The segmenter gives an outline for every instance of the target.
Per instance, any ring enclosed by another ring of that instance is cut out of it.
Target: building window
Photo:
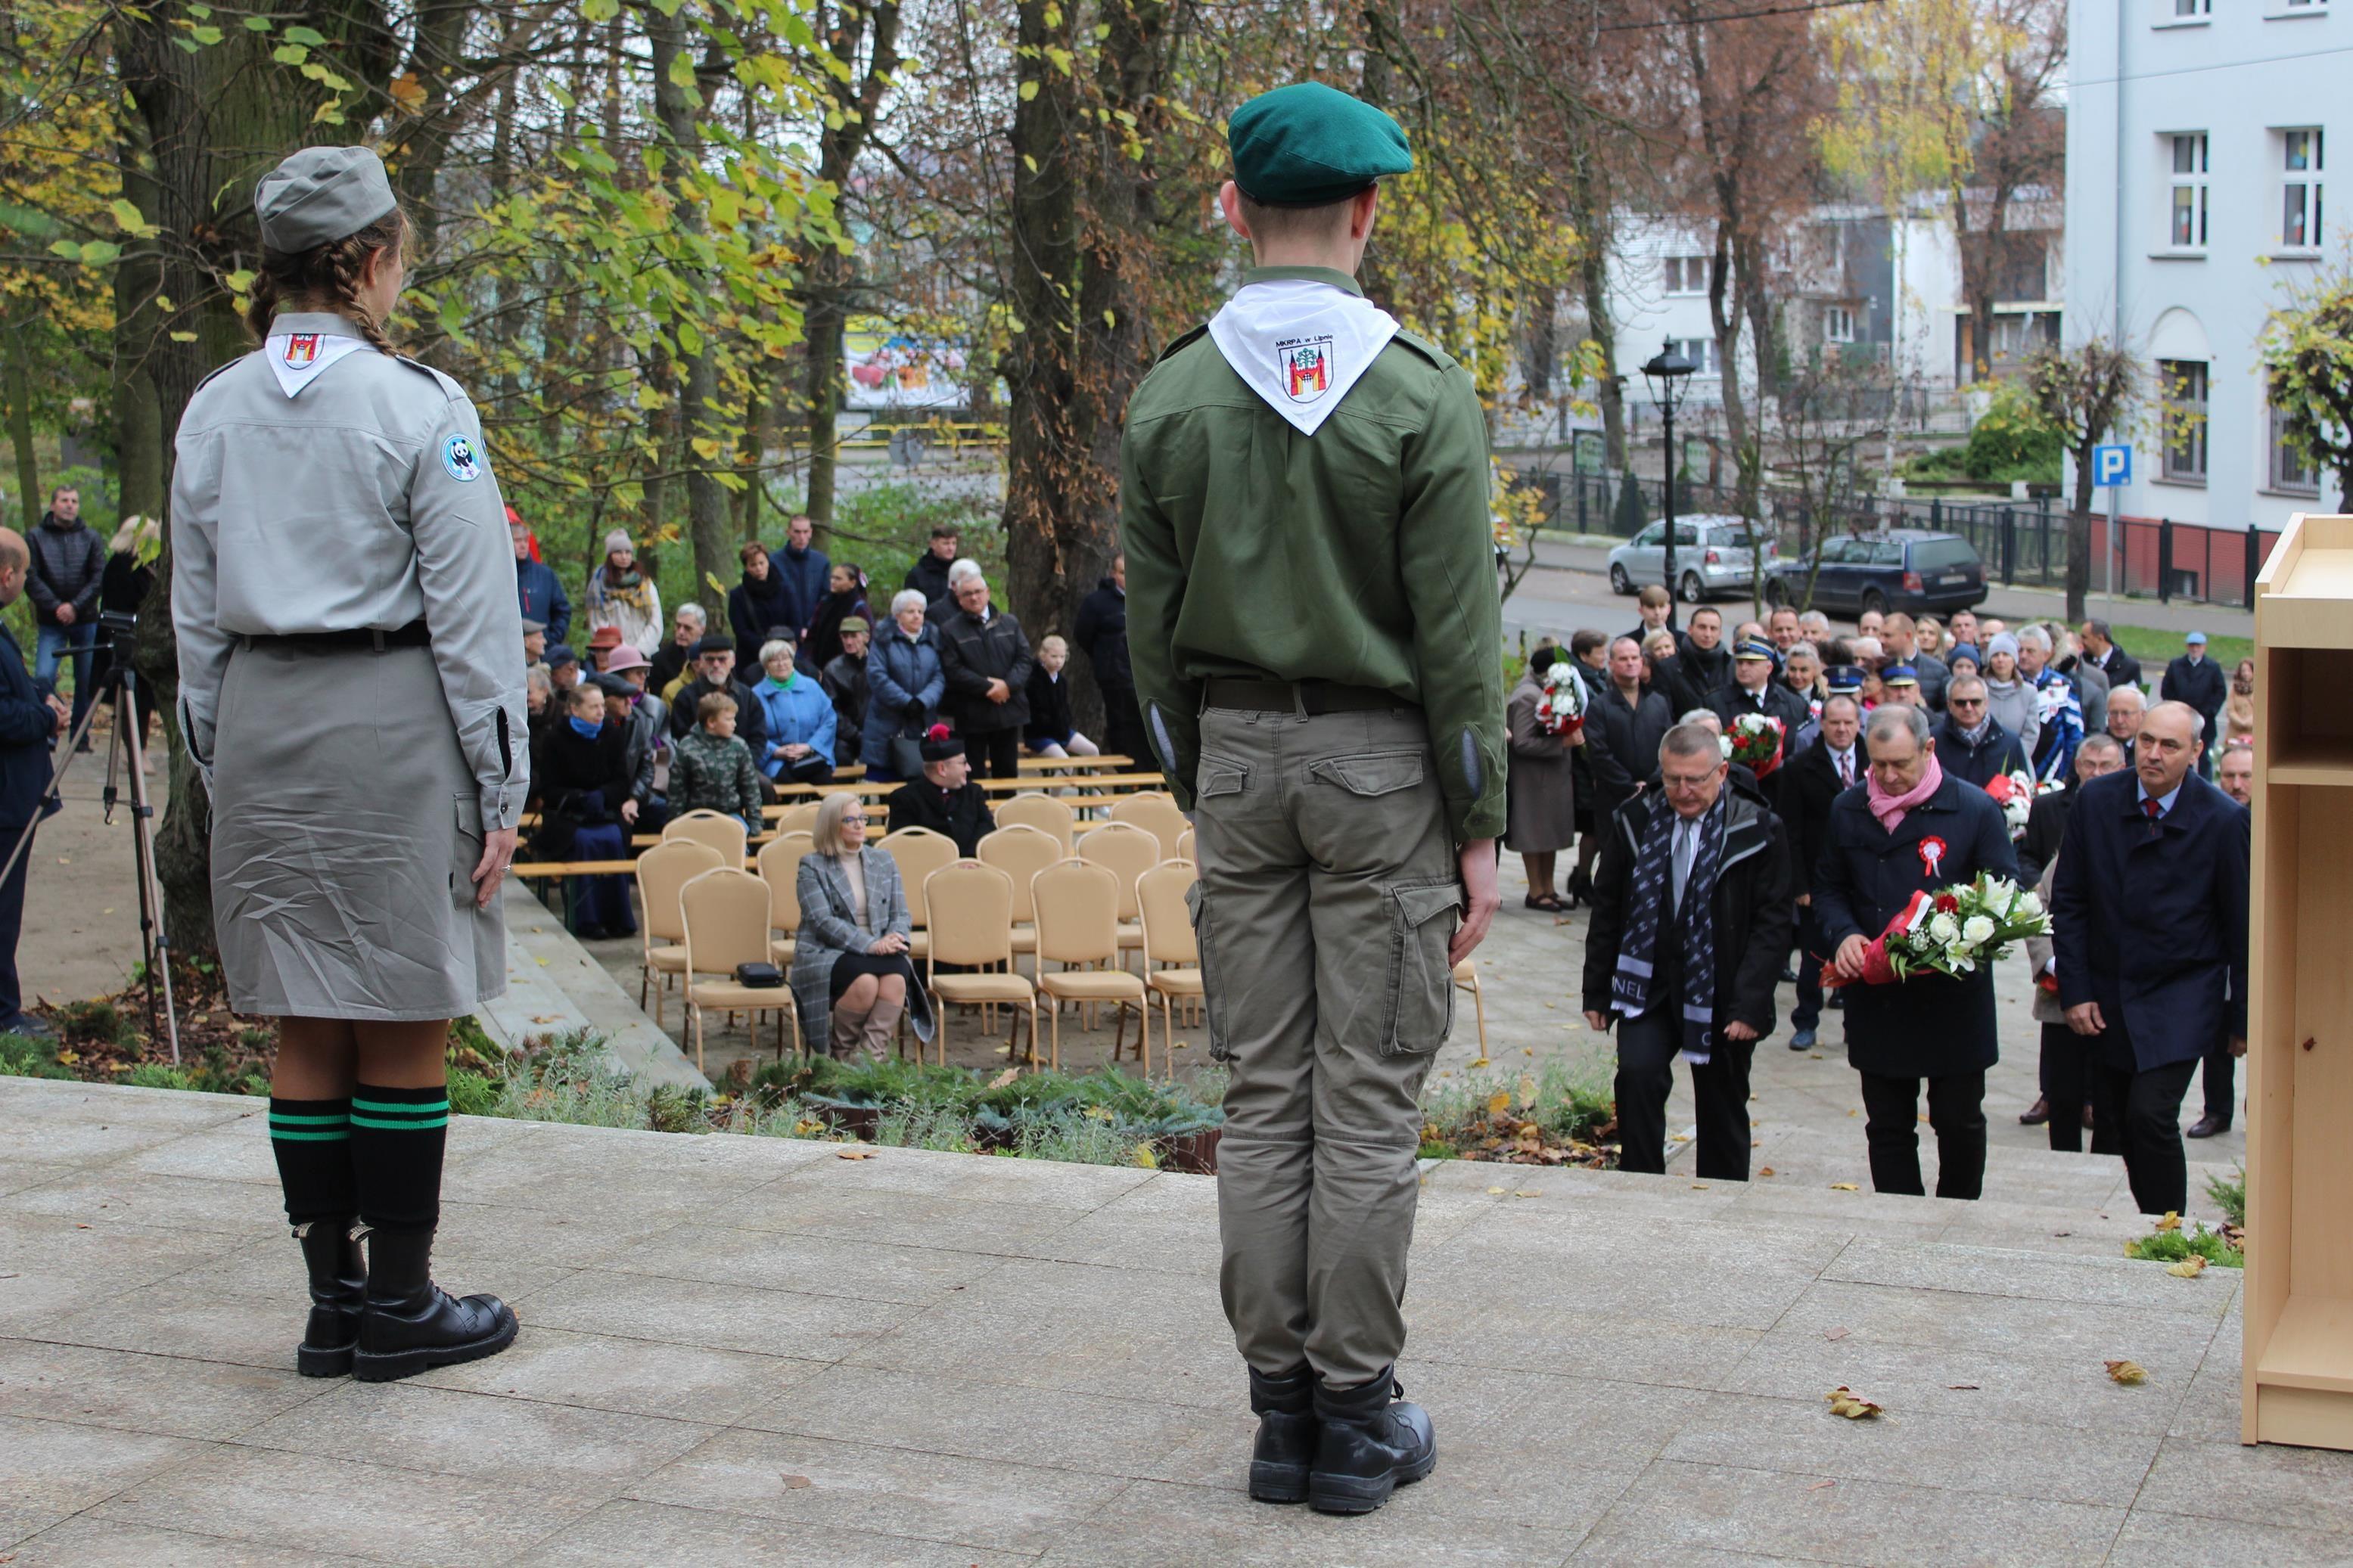
[[[1685,340],[1669,340],[1668,347],[1686,358],[1696,367],[1694,374],[1698,375],[1715,375],[1721,373],[1716,342],[1713,338]]]
[[[2319,495],[2319,473],[2312,458],[2285,439],[2285,416],[2276,408],[2268,409],[2270,488],[2275,491],[2316,498]]]
[[[1664,258],[1665,292],[1670,295],[1694,295],[1707,293],[1712,258],[1701,257],[1668,257]]]
[[[1856,341],[1856,315],[1851,307],[1843,305],[1830,305],[1825,310],[1825,341],[1831,343],[1851,343]]]
[[[2168,480],[2203,486],[2207,479],[2209,365],[2204,362],[2177,360],[2158,362],[2162,398],[2162,478]]]
[[[2324,132],[2318,128],[2284,131],[2282,134],[2284,175],[2281,244],[2286,247],[2318,248],[2323,239],[2322,174],[2324,164]]]
[[[2177,19],[2201,18],[2211,15],[2211,0],[2172,0],[2172,15]]]
[[[2204,132],[2170,135],[2170,216],[2169,243],[2174,248],[2203,249],[2207,243],[2209,138]]]

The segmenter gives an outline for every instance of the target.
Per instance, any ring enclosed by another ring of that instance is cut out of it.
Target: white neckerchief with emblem
[[[1247,284],[1210,320],[1208,334],[1229,365],[1269,405],[1303,434],[1312,436],[1345,398],[1399,327],[1397,320],[1364,298],[1327,282],[1286,278]]]
[[[291,400],[315,381],[325,369],[350,353],[371,346],[364,338],[316,332],[289,331],[273,333],[266,341],[262,351],[283,392]]]

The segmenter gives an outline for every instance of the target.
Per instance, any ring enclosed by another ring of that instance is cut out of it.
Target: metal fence
[[[2014,586],[2063,589],[2067,559],[2066,509],[2049,496],[2023,501],[1951,501],[1939,498],[1858,497],[1820,517],[1804,502],[1767,493],[1759,521],[1785,557],[1801,555],[1821,538],[1900,527],[1953,532],[1968,540],[1985,564],[1989,581]],[[2225,530],[2161,520],[2120,519],[2112,537],[2104,515],[2093,521],[2091,588],[2096,592],[2252,606],[2253,581],[2277,534],[2261,530]],[[1625,501],[1625,475],[1587,472],[1528,474],[1525,481],[1539,492],[1541,526],[1628,538],[1664,512],[1664,481],[1635,478],[1636,505]],[[1686,480],[1676,489],[1678,516],[1738,512],[1736,495],[1726,488]]]

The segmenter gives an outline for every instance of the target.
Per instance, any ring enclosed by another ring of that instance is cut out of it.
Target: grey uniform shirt
[[[193,395],[179,426],[172,497],[173,603],[184,734],[209,785],[219,687],[237,638],[372,628],[391,631],[423,618],[461,751],[479,784],[485,826],[516,826],[529,783],[525,684],[512,555],[501,490],[490,471],[477,413],[459,385],[438,371],[364,347],[333,358],[290,395],[264,347],[214,374]],[[272,342],[281,334],[317,334],[311,354],[328,340],[358,338],[357,329],[336,314],[280,313],[272,324]]]

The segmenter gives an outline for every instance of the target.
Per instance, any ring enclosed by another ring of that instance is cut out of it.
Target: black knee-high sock
[[[354,1088],[351,1114],[351,1155],[357,1184],[360,1218],[373,1229],[400,1232],[431,1231],[437,1225],[448,1107],[446,1088],[398,1089],[359,1084]]]
[[[351,1155],[350,1100],[302,1100],[271,1096],[268,1119],[289,1220],[297,1226],[313,1221],[349,1221],[357,1208]]]

